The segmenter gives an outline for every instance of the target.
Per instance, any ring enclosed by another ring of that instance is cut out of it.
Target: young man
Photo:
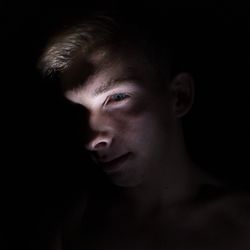
[[[40,67],[45,74],[55,76],[59,79],[64,97],[84,110],[87,114],[86,123],[88,130],[84,145],[95,163],[120,191],[120,197],[104,208],[101,215],[94,215],[86,209],[80,209],[69,236],[62,230],[59,235],[53,249],[61,249],[67,244],[69,249],[136,249],[250,249],[250,219],[248,210],[250,203],[247,195],[230,193],[216,180],[202,172],[192,161],[186,151],[182,130],[181,119],[191,108],[194,95],[193,77],[187,72],[180,72],[172,66],[173,56],[170,45],[171,35],[165,35],[161,25],[154,20],[154,25],[142,19],[138,20],[130,17],[130,21],[118,20],[105,16],[96,16],[87,19],[59,34],[50,42],[40,60]]]

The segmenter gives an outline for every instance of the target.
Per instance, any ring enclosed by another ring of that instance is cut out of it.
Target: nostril
[[[101,150],[106,149],[110,146],[111,142],[111,139],[107,138],[95,138],[95,139],[91,141],[86,145],[86,149],[90,151],[97,151]]]
[[[93,148],[97,150],[100,149],[104,148],[108,146],[108,143],[105,141],[100,141],[102,142],[98,142],[93,145]]]

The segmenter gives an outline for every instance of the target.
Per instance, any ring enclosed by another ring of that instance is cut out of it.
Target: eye
[[[115,102],[120,102],[129,97],[129,95],[125,93],[118,93],[116,94],[115,94],[108,96],[107,100],[105,101],[105,105]]]

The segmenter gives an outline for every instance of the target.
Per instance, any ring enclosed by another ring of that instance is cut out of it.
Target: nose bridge
[[[112,128],[112,127],[108,118],[108,117],[100,113],[96,113],[94,114],[90,114],[89,121],[90,134],[89,139],[87,143],[87,149],[92,151],[95,150],[99,150],[107,148],[111,145],[113,137]]]
[[[91,130],[96,132],[99,133],[104,133],[110,130],[111,129],[110,122],[109,118],[104,114],[101,113],[101,112],[98,112],[90,114],[89,121],[89,125]]]

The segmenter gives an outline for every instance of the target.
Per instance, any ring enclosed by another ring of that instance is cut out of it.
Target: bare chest
[[[83,243],[85,247],[81,249],[124,250],[161,250],[165,249],[172,250],[177,250],[181,249],[192,250],[201,249],[205,250],[218,249],[232,249],[245,250],[250,249],[250,242],[248,242],[247,233],[244,229],[239,228],[231,222],[221,218],[213,218],[213,221],[203,221],[203,224],[199,222],[197,218],[189,218],[191,219],[180,218],[179,220],[159,221],[149,220],[139,225],[131,222],[132,221],[124,222],[116,221],[107,225],[100,226],[96,231],[92,231]]]

